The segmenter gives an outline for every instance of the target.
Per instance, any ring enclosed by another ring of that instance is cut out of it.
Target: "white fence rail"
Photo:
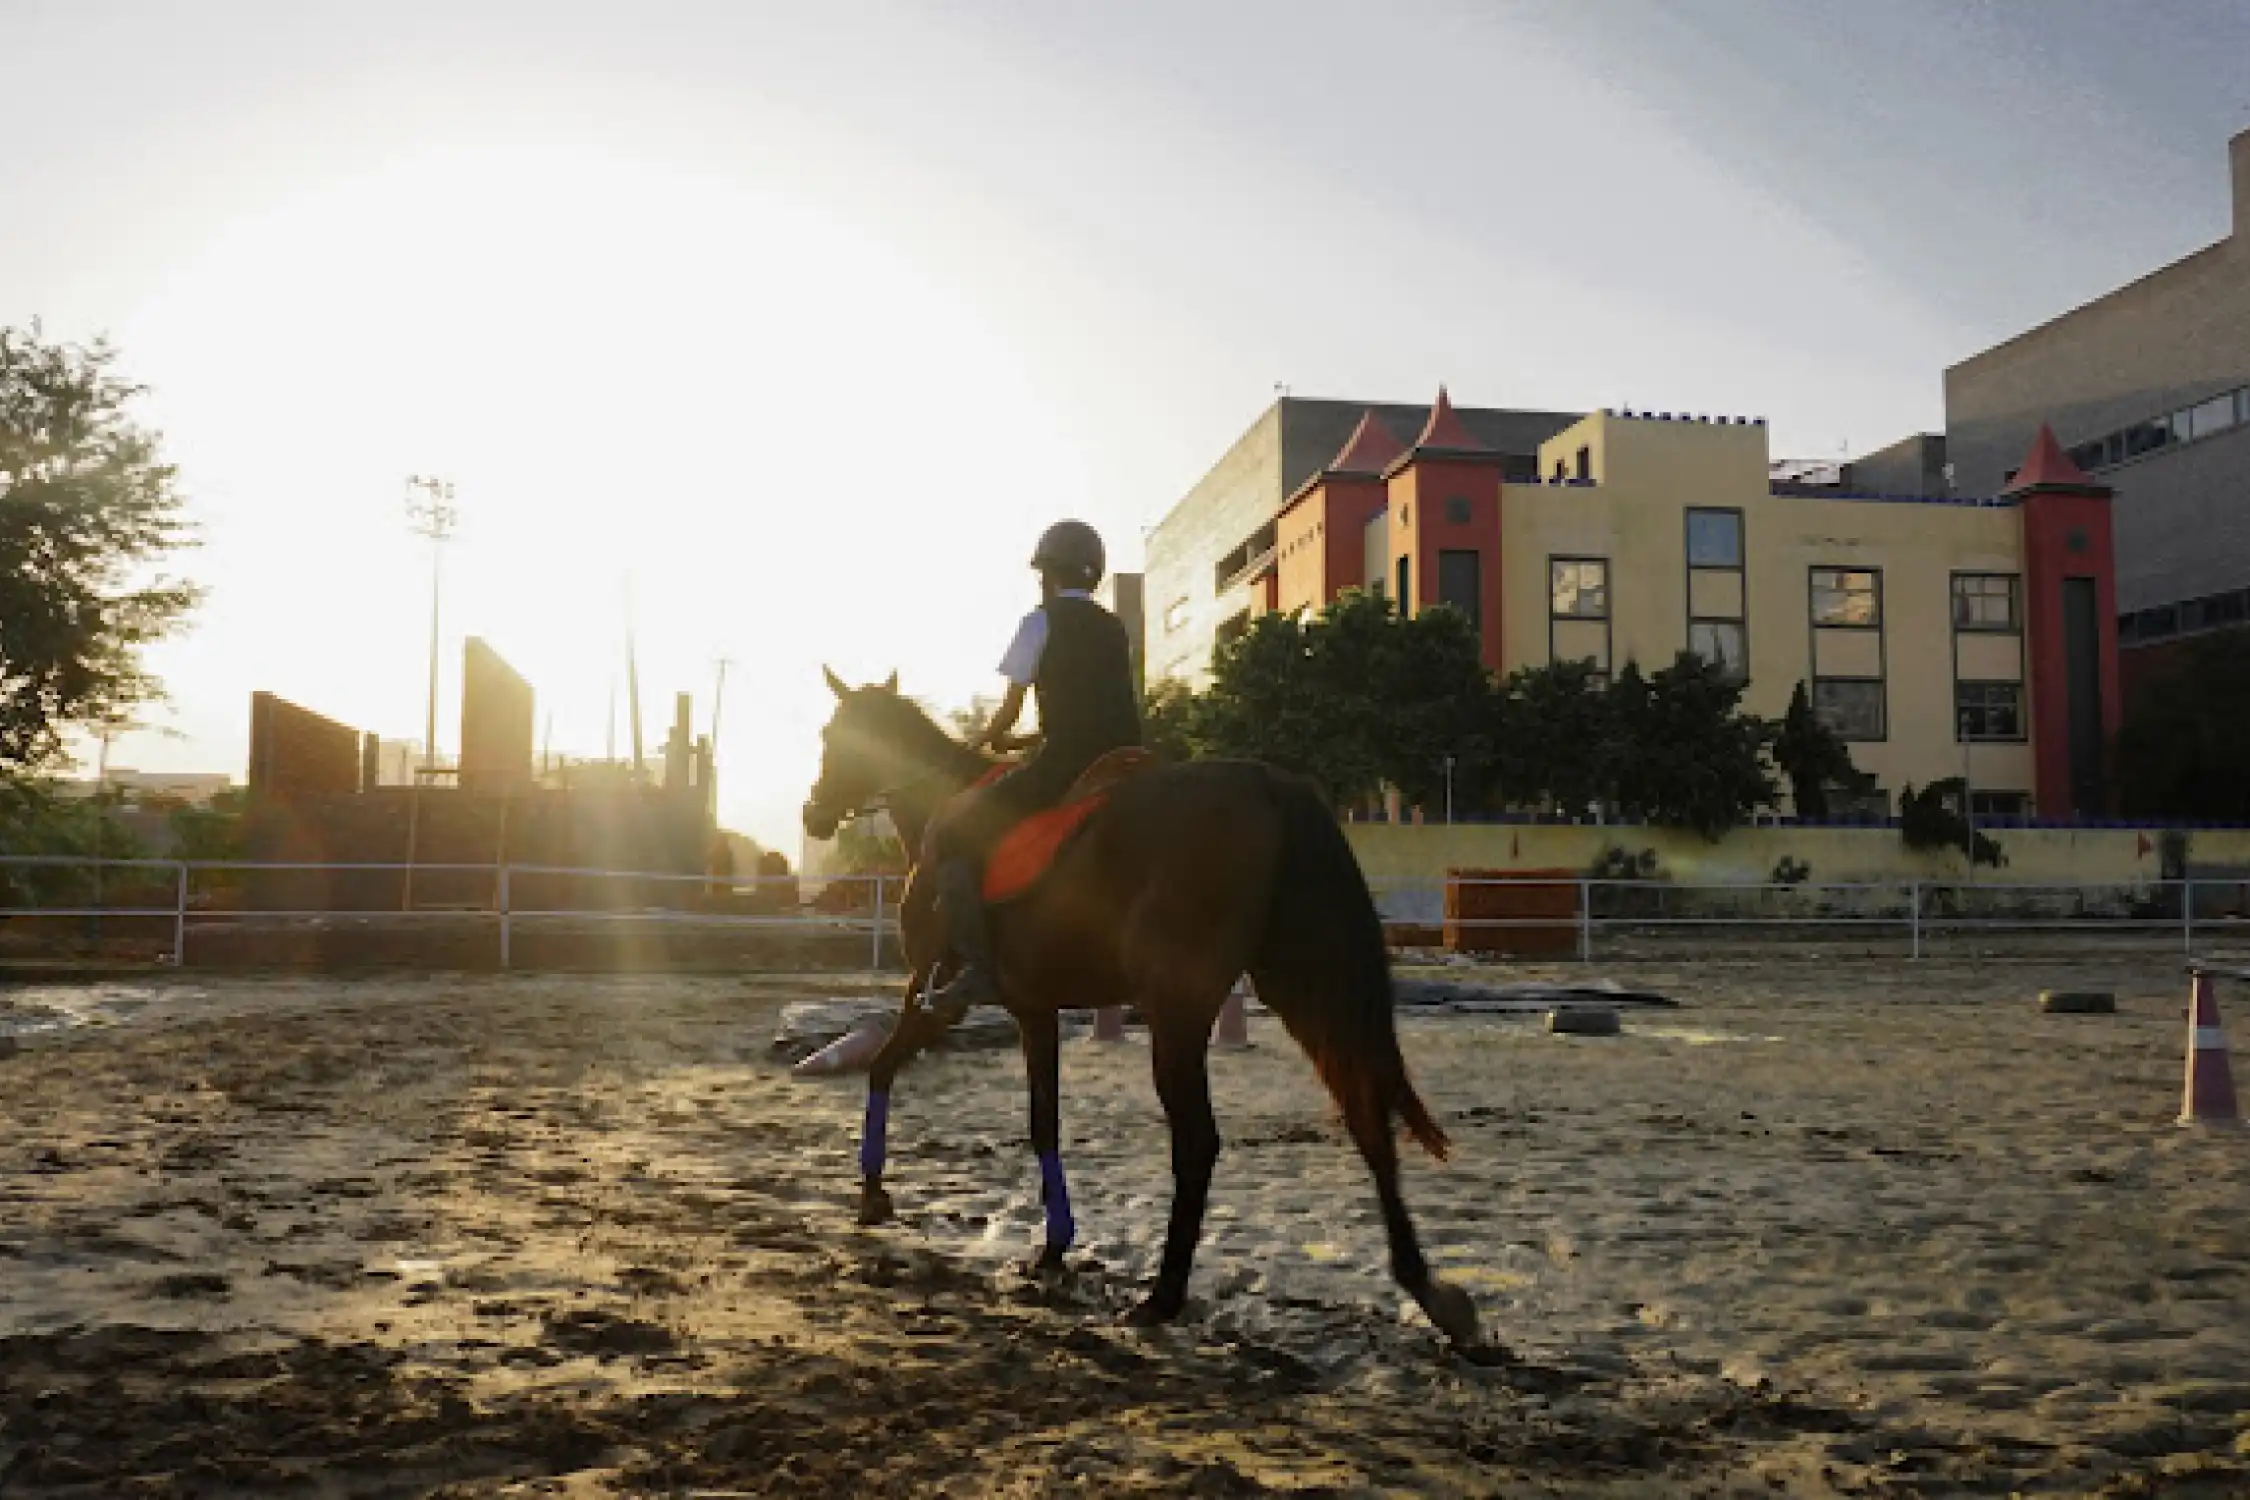
[[[405,864],[342,865],[0,856],[0,939],[14,922],[80,923],[82,938],[95,945],[119,926],[162,937],[154,956],[184,965],[195,932],[223,927],[453,922],[490,930],[499,967],[514,967],[525,935],[639,928],[861,936],[870,969],[883,969],[895,938],[900,877],[715,877],[524,865],[414,865],[413,904],[406,905]],[[1699,884],[1583,878],[1464,879],[1447,882],[1376,882],[1375,899],[1393,943],[1523,952],[1588,961],[1632,956],[1664,943],[1705,948],[1729,939],[1753,945],[1819,941],[1876,944],[1915,959],[1950,939],[1988,941],[2012,934],[2129,937],[2193,956],[2206,942],[2250,943],[2250,882],[2218,879],[2070,884],[1986,880],[1771,884]],[[1503,906],[1537,892],[1537,909],[1521,915],[1477,915],[1494,904],[1486,887],[1506,888]]]
[[[91,938],[107,923],[170,924],[162,959],[184,965],[192,930],[225,924],[476,923],[493,928],[500,967],[512,967],[518,937],[543,929],[596,928],[621,924],[690,929],[865,935],[869,968],[883,969],[886,939],[895,939],[900,876],[727,877],[526,865],[312,863],[134,860],[0,855],[0,933],[11,919],[78,922]]]

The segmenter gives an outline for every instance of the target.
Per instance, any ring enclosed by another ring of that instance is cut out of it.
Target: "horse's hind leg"
[[[1210,1097],[1207,1064],[1208,1037],[1218,1004],[1184,1007],[1143,1001],[1143,1009],[1150,1028],[1154,1081],[1171,1129],[1175,1190],[1159,1272],[1153,1289],[1132,1312],[1130,1321],[1147,1326],[1172,1320],[1183,1308],[1220,1142]]]
[[[1059,1269],[1076,1235],[1059,1152],[1059,1075],[1060,1041],[1059,1015],[1052,1010],[1017,1016],[1028,1085],[1030,1137],[1041,1172],[1041,1196],[1045,1218],[1045,1243],[1035,1266],[1040,1270]]]
[[[1386,1230],[1394,1278],[1420,1305],[1436,1327],[1456,1346],[1468,1350],[1479,1345],[1477,1317],[1473,1301],[1458,1287],[1438,1279],[1430,1271],[1400,1189],[1397,1143],[1386,1111],[1364,1095],[1360,1101],[1346,1111],[1346,1125],[1373,1174]]]

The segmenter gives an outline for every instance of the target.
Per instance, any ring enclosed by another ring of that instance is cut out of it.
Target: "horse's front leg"
[[[858,1223],[871,1226],[886,1223],[893,1217],[893,1205],[881,1182],[887,1158],[887,1131],[890,1090],[898,1072],[911,1058],[933,1042],[942,1031],[919,1004],[919,997],[931,980],[934,965],[917,967],[909,979],[899,1019],[890,1037],[872,1060],[860,1150],[861,1194]]]
[[[1049,1010],[1016,1015],[1028,1084],[1031,1143],[1040,1168],[1045,1225],[1044,1246],[1035,1268],[1041,1271],[1059,1269],[1075,1237],[1075,1226],[1059,1152],[1059,1013]]]

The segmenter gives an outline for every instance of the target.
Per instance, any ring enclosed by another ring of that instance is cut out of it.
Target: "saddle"
[[[1057,806],[1027,817],[1002,836],[987,856],[982,885],[982,895],[987,903],[1001,903],[1027,894],[1122,782],[1156,764],[1153,753],[1140,747],[1125,747],[1108,752],[1083,771]],[[982,789],[1012,768],[1001,764],[978,780],[970,790]]]

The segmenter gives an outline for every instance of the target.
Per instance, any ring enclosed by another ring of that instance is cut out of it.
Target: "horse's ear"
[[[847,698],[851,691],[844,682],[829,668],[824,666],[823,671],[827,684],[839,700]]]
[[[887,679],[884,685],[886,691],[896,694],[898,690],[898,672],[894,669]]]

